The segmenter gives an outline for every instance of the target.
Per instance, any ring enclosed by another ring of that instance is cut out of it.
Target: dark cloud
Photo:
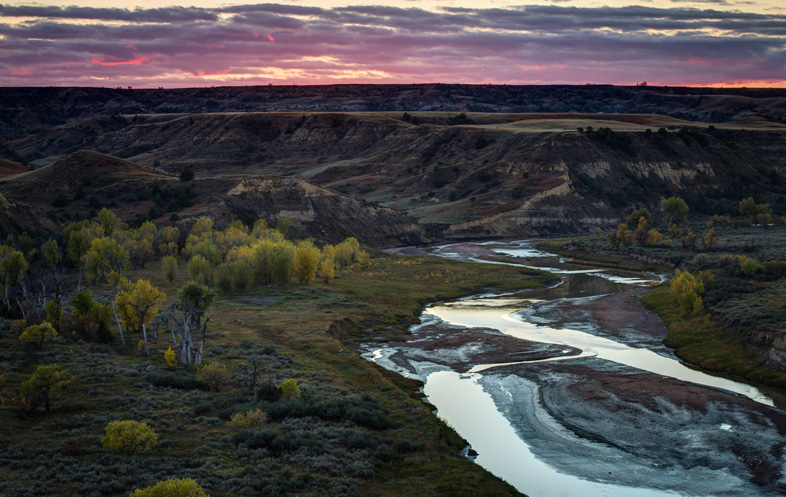
[[[0,14],[4,17],[19,17],[59,19],[80,19],[110,21],[145,22],[177,22],[200,21],[215,21],[219,18],[216,13],[208,10],[192,7],[174,7],[147,9],[138,9],[131,11],[127,9],[111,8],[38,6],[12,6],[0,5]]]
[[[643,6],[586,8],[551,5],[483,9],[447,8],[440,11],[382,6],[354,6],[331,9],[273,4],[260,4],[207,9],[181,7],[131,10],[64,7],[0,7],[5,24],[0,24],[0,84],[193,85],[221,83],[210,77],[224,77],[228,83],[364,81],[397,82],[437,81],[452,82],[569,83],[598,82],[629,83],[642,80],[665,84],[703,84],[726,81],[783,80],[786,73],[786,16],[685,8],[662,9]],[[13,17],[33,18],[30,22],[11,24]]]

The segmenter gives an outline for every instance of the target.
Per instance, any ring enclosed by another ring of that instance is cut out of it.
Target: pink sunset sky
[[[0,86],[85,86],[182,87],[222,85],[369,83],[464,83],[565,84],[602,83],[630,85],[644,80],[653,85],[749,86],[786,87],[786,4],[781,0],[655,0],[593,2],[588,0],[535,1],[525,5],[509,1],[435,0],[385,2],[385,6],[366,2],[295,0],[275,4],[221,3],[202,0],[166,6],[160,2],[87,0],[79,2],[16,2],[0,4]]]

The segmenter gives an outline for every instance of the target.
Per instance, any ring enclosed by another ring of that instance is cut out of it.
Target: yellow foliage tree
[[[294,268],[298,275],[300,282],[306,284],[315,278],[321,256],[320,250],[309,244],[297,248],[294,259]]]
[[[168,347],[164,354],[164,358],[170,368],[174,368],[177,364],[177,359],[176,359],[174,350],[170,347]]]
[[[156,446],[158,442],[158,437],[154,430],[146,424],[131,420],[115,421],[108,424],[105,428],[105,432],[106,436],[101,440],[102,446],[107,449],[121,452],[125,454],[132,454],[137,451]]]
[[[655,230],[650,230],[647,235],[647,244],[651,246],[657,246],[661,243],[663,238],[661,233]]]
[[[301,395],[301,391],[298,385],[296,380],[290,378],[283,381],[278,387],[279,391],[280,391],[283,398],[295,397],[299,397]]]
[[[335,267],[334,263],[332,259],[325,259],[320,262],[319,267],[319,275],[325,283],[329,283],[330,280],[334,278],[335,274]]]
[[[162,292],[153,286],[149,280],[139,279],[130,292],[119,295],[117,302],[117,307],[121,310],[120,314],[125,326],[135,329],[141,329],[143,337],[145,354],[149,356],[149,348],[146,330],[147,325],[155,318],[161,305],[166,301],[166,295]]]
[[[703,309],[702,295],[705,290],[703,282],[687,271],[682,272],[678,268],[675,272],[675,277],[669,282],[671,295],[675,299],[683,313],[688,314],[699,315]]]

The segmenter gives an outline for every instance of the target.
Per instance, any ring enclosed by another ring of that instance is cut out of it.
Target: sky
[[[207,0],[155,0],[47,0],[0,3],[0,86],[91,86],[149,88],[298,84],[401,83],[540,84],[631,84],[709,86],[786,87],[786,0],[523,0],[385,0],[287,0],[277,3],[222,2]]]

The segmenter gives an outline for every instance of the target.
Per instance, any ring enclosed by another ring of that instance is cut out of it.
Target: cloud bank
[[[436,11],[378,6],[357,6],[328,9],[304,6],[259,4],[210,9],[190,7],[137,9],[29,6],[0,6],[0,86],[30,86],[57,85],[165,87],[258,84],[401,83],[436,82],[536,84],[561,83],[632,83],[706,85],[721,84],[785,86],[786,80],[786,16],[687,8],[617,7],[583,8],[554,5],[480,9],[446,8]]]

